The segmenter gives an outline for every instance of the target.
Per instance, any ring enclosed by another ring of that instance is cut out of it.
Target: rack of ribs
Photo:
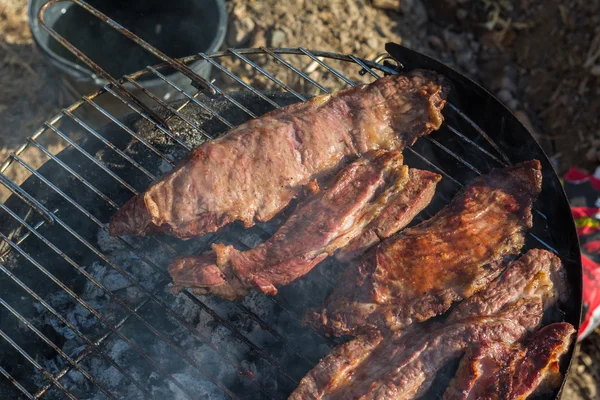
[[[525,233],[532,225],[531,207],[541,189],[542,176],[540,163],[535,159],[509,167],[493,170],[490,174],[478,177],[460,191],[448,205],[432,218],[385,240],[347,269],[321,310],[307,310],[303,319],[305,325],[310,325],[331,335],[355,335],[370,330],[386,330],[397,331],[415,322],[420,322],[444,313],[454,303],[470,296],[482,288],[498,275],[504,262],[514,257],[524,245]]]
[[[153,184],[143,193],[132,198],[110,219],[110,235],[133,235],[168,234],[184,239],[209,233],[237,220],[249,227],[258,221],[268,221],[286,206],[313,180],[333,175],[348,162],[371,150],[401,150],[423,136],[440,127],[443,120],[441,111],[444,106],[448,87],[441,76],[433,72],[416,70],[406,74],[383,77],[370,84],[349,88],[332,95],[319,96],[308,101],[281,108],[238,126],[220,138],[205,143],[196,148],[170,172]]]
[[[382,228],[376,233],[382,237],[389,236],[405,226],[430,203],[440,176],[432,172],[409,168],[403,164],[402,154],[398,151],[373,151],[352,162],[339,173],[328,187],[300,202],[288,219],[269,240],[253,249],[242,251],[223,244],[213,244],[213,251],[201,255],[178,257],[169,265],[169,272],[173,279],[175,292],[187,287],[193,288],[198,295],[214,294],[230,300],[245,296],[252,287],[268,295],[275,295],[279,286],[285,285],[306,274],[321,261],[356,238],[373,233],[381,220]]]
[[[450,314],[444,323],[428,322],[384,337],[379,331],[369,331],[337,347],[303,378],[289,399],[341,399],[358,398],[366,400],[382,398],[409,399],[422,397],[430,388],[438,371],[450,361],[459,359],[466,352],[482,343],[502,343],[510,347],[539,327],[545,310],[556,305],[565,294],[561,292],[566,286],[564,268],[557,257],[544,250],[532,250],[516,261],[509,264],[504,273],[476,295],[476,299],[460,303]]]

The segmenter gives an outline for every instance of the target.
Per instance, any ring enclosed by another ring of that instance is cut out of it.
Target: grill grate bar
[[[347,84],[351,86],[356,86],[356,83],[347,78],[342,74],[338,71],[324,62],[308,50],[304,48],[300,47],[299,50],[304,54],[308,56],[318,64],[325,68],[332,73],[338,78],[343,81]]]
[[[150,356],[141,348],[128,338],[116,328],[101,314],[94,309],[86,302],[78,296],[69,288],[20,247],[8,239],[5,235],[0,232],[0,237],[21,255],[27,259],[33,265],[62,289],[71,297],[92,314],[101,321],[110,329],[115,333],[141,356],[151,363],[153,367],[180,389],[189,399],[194,400],[194,396],[189,394],[182,384],[169,373],[165,370]],[[47,240],[40,235],[39,237],[42,241]],[[229,390],[224,387],[224,391],[229,394]],[[132,315],[139,316],[134,311]],[[140,318],[141,322],[144,320]]]
[[[299,354],[298,350],[291,346],[286,339],[282,336],[275,330],[266,323],[257,315],[238,300],[233,303],[250,317],[254,321],[259,325],[261,329],[268,332],[285,346],[288,351],[299,358],[308,365],[311,366],[313,364],[300,354]]]
[[[380,75],[375,72],[363,62],[358,58],[353,55],[349,55],[349,56],[352,60],[363,68],[364,69],[360,71],[362,72],[366,71],[367,72],[375,78],[377,79],[380,78]]]
[[[111,399],[115,399],[114,395],[103,386],[99,384],[96,380],[87,370],[83,368],[74,360],[36,328],[30,321],[25,318],[16,310],[1,298],[0,299],[0,304],[6,309],[22,323],[35,333],[38,337],[55,351],[69,363],[73,367],[92,383],[102,391],[105,395]]]
[[[148,171],[148,170],[138,163],[125,153],[97,132],[87,124],[79,118],[66,109],[62,109],[63,113],[74,121],[99,140],[108,147],[134,166],[148,177],[153,180],[157,179],[157,176]]]
[[[117,175],[111,170],[105,167],[103,163],[99,161],[71,139],[57,128],[50,124],[45,125],[66,141],[77,150],[96,165],[102,169],[106,172],[112,177],[129,190],[137,194],[138,192],[130,185]]]
[[[89,345],[77,356],[76,361],[80,362],[86,357],[99,345],[111,335],[115,332],[109,330],[93,343]],[[128,314],[121,319],[118,323],[114,325],[116,329],[120,329],[124,323],[128,321],[132,314]],[[65,375],[71,370],[71,366],[67,366],[54,376],[58,379],[60,379]],[[50,387],[50,383],[39,390],[36,394],[35,398],[41,398],[44,394]],[[145,305],[150,301],[147,297],[133,309],[137,312]],[[154,398],[154,396],[144,388],[145,389],[139,388],[150,397]]]
[[[31,235],[32,234],[29,231],[18,237],[19,238],[14,242],[19,245]],[[4,260],[5,257],[11,252],[10,247],[9,249],[4,251],[0,256],[0,260]],[[34,227],[34,229],[38,229],[46,223],[46,221],[42,219],[42,220],[37,223]],[[29,218],[26,216],[30,214],[32,210],[29,210],[27,214],[24,218],[25,219]],[[0,204],[4,204],[1,201]],[[57,211],[56,209],[55,212]]]
[[[446,147],[436,140],[429,136],[426,136],[426,139],[430,142],[450,155],[462,164],[471,170],[479,175],[483,174],[482,173],[468,162],[459,156],[454,152]]]
[[[24,394],[28,399],[34,400],[35,398],[11,375],[2,367],[0,365],[0,373],[16,387],[18,388],[20,392]]]
[[[214,139],[209,134],[195,123],[175,109],[160,99],[146,88],[144,88],[135,81],[129,77],[125,75],[124,79],[133,84],[137,88],[147,95],[164,108],[170,111],[174,115],[178,117],[187,124],[196,130],[208,140]],[[190,151],[191,147],[185,143],[186,150]]]
[[[130,102],[124,97],[114,90],[108,85],[104,87],[107,92],[111,94],[132,110],[143,118],[147,121],[154,125],[154,127],[162,132],[171,139],[186,150],[189,151],[192,149],[188,144],[184,142],[171,132],[170,129],[164,127],[154,122],[151,116],[134,106],[135,103]],[[165,159],[169,159],[165,155]]]
[[[107,256],[102,253],[55,215],[56,222],[62,227],[120,274],[138,289],[155,302],[165,311],[183,325],[193,334],[208,344],[231,365],[238,370],[245,370],[228,356],[218,350],[204,334],[191,325],[181,316],[149,291],[136,279],[110,260]],[[189,356],[174,343],[163,335],[155,328],[103,285],[68,256],[40,234],[36,233],[43,242],[75,268],[128,312],[133,314],[152,332],[171,347],[182,357],[219,387],[224,388],[222,384],[201,366],[196,360]],[[84,214],[104,230],[107,231],[106,227],[96,218],[76,202],[16,155],[10,154],[22,165]],[[253,378],[244,374],[249,379],[262,389],[261,385]],[[121,238],[114,238],[121,243],[126,244]],[[152,267],[152,263],[145,259],[146,263]],[[160,283],[167,283],[167,279],[163,279]],[[272,359],[267,355],[267,360]]]
[[[0,269],[18,285],[37,301],[47,310],[60,320],[64,324],[74,333],[80,338],[86,342],[88,346],[86,348],[81,354],[77,356],[75,362],[78,363],[83,359],[82,354],[86,352],[95,351],[100,355],[138,388],[147,395],[152,396],[145,387],[135,380],[128,372],[124,370],[110,357],[103,352],[98,346],[103,340],[102,338],[94,343],[84,335],[74,326],[61,315],[52,307],[24,283],[2,264],[0,262]],[[58,374],[60,378],[72,367],[67,366],[64,373]],[[0,203],[0,207],[5,211],[9,212],[4,204]],[[127,319],[123,319],[117,326],[118,329]],[[44,393],[49,387],[48,385]]]
[[[51,225],[54,224],[54,217],[51,213],[47,212],[43,206],[38,201],[17,185],[9,178],[4,174],[0,172],[0,182],[6,186],[10,190],[15,194],[30,207],[38,212],[45,220],[45,221]]]
[[[448,124],[444,125],[453,133],[464,141],[475,147],[478,150],[489,157],[504,167],[510,165],[503,161],[499,160],[498,158],[476,143],[467,137],[462,133],[455,128],[451,126]]]
[[[253,87],[245,82],[243,80],[223,66],[215,61],[208,55],[204,53],[199,53],[202,57],[228,76],[256,95],[260,98],[265,101],[271,105],[275,108],[281,107],[275,102]]]
[[[243,55],[239,53],[233,49],[229,49],[229,52],[233,54],[238,58],[250,65],[254,69],[260,72],[261,74],[269,79],[288,92],[292,94],[297,98],[302,101],[306,101],[305,97],[301,95],[290,87],[282,82],[278,79],[256,64]]]
[[[134,132],[115,117],[100,106],[97,103],[85,96],[84,95],[84,100],[93,107],[104,115],[131,136],[137,140],[141,143],[147,148],[162,159],[174,167],[174,163],[165,155],[157,149],[146,140]],[[121,100],[122,99],[113,92],[108,89],[107,90],[117,98]]]
[[[185,91],[180,87],[155,69],[150,66],[146,68],[156,76],[183,95],[190,101],[197,105],[215,117],[230,128],[235,126],[232,124],[217,113],[214,112],[211,108],[207,106],[203,103],[197,100],[196,96],[200,94],[197,91],[196,95],[192,96]]]
[[[14,341],[0,328],[0,336],[7,342],[25,358],[31,364],[41,373],[51,380],[54,385],[58,388],[69,398],[73,400],[77,400],[76,397],[59,382],[53,376],[50,372],[45,369],[38,363]]]
[[[448,107],[455,112],[468,123],[488,142],[498,153],[504,160],[507,164],[511,164],[510,160],[507,155],[503,152],[495,142],[495,141],[491,139],[487,133],[482,129],[471,119],[450,102],[447,102]]]
[[[91,185],[88,181],[79,174],[72,169],[61,160],[50,152],[49,150],[35,140],[30,138],[29,137],[28,141],[35,145],[39,149],[52,160],[57,163],[66,170],[73,176],[81,182],[85,184],[91,190],[116,210],[118,209],[118,205],[99,190],[95,186]]]
[[[266,47],[262,46],[260,49],[288,68],[316,87],[324,93],[329,94],[332,92],[311,78],[305,73],[294,66],[285,60],[280,56]]]

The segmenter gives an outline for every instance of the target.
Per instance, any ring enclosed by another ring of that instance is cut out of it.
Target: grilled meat
[[[378,331],[369,332],[339,346],[307,374],[290,398],[294,399],[343,399],[347,398],[374,399],[382,398],[397,399],[417,398],[428,390],[440,368],[451,360],[460,358],[469,348],[482,343],[497,343],[510,346],[538,326],[546,309],[556,304],[565,286],[564,269],[556,257],[544,250],[533,250],[509,265],[503,275],[497,278],[484,290],[477,294],[477,301],[465,301],[454,309],[444,323],[432,323],[413,326],[409,329],[383,339]]]
[[[186,287],[193,287],[198,294],[213,294],[232,299],[246,295],[249,288],[256,288],[269,295],[276,295],[278,286],[285,285],[309,272],[315,265],[347,244],[351,240],[364,234],[371,234],[376,228],[369,223],[394,210],[394,222],[389,223],[386,228],[400,229],[410,222],[431,200],[440,176],[431,172],[413,169],[402,165],[403,158],[399,151],[385,152],[369,152],[343,169],[328,188],[300,203],[286,222],[269,240],[255,248],[247,251],[239,251],[232,247],[221,244],[213,245],[213,251],[204,255],[175,258],[168,270],[174,281],[176,290]]]
[[[469,345],[484,340],[505,341],[511,343],[521,339],[528,331],[539,324],[542,313],[541,302],[533,299],[511,305],[499,315],[468,318],[429,333],[421,332],[417,335],[401,336],[398,340],[388,339],[381,340],[379,345],[371,346],[377,339],[368,339],[379,333],[369,333],[358,337],[342,345],[348,348],[357,348],[356,352],[336,349],[332,354],[324,358],[301,382],[290,398],[295,399],[410,399],[418,397],[426,392],[437,371],[450,360],[460,357]],[[522,326],[519,321],[528,320],[529,326]],[[367,342],[366,347],[360,344]]]
[[[304,316],[304,323],[333,335],[355,334],[370,330],[398,330],[415,322],[423,321],[445,312],[453,303],[468,297],[482,288],[499,274],[504,261],[517,253],[524,243],[525,233],[532,225],[531,206],[541,189],[540,164],[536,159],[507,168],[494,170],[488,175],[479,177],[457,194],[451,203],[431,219],[385,240],[346,271],[322,310],[308,310]]]
[[[560,357],[566,353],[574,337],[575,331],[572,325],[564,322],[547,325],[530,337],[525,345],[518,344],[510,345],[503,342],[486,342],[468,351],[462,359],[456,375],[444,395],[445,400],[518,400],[523,400],[535,393],[541,393],[555,389],[560,385],[562,378],[559,367]]]
[[[286,206],[310,181],[336,172],[348,161],[371,150],[401,150],[423,136],[440,127],[447,89],[441,76],[429,71],[414,71],[404,75],[384,77],[368,85],[362,85],[343,90],[334,95],[326,95],[276,110],[241,125],[220,138],[203,144],[192,151],[187,158],[143,193],[129,200],[111,219],[110,230],[111,235],[130,235],[169,234],[183,239],[212,232],[229,223],[238,220],[248,227],[259,221],[268,221]]]
[[[510,264],[503,273],[483,290],[463,301],[454,308],[446,320],[447,323],[458,321],[464,318],[476,315],[492,315],[500,310],[503,305],[512,303],[520,298],[529,297],[538,297],[544,300],[544,309],[548,309],[553,304],[566,302],[570,295],[565,270],[558,256],[546,250],[538,249],[532,249]]]

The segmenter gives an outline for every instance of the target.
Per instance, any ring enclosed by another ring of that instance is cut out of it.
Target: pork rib
[[[213,294],[229,299],[245,296],[250,288],[256,288],[269,295],[276,295],[278,286],[285,285],[309,272],[315,265],[344,246],[354,238],[371,233],[373,228],[370,223],[393,208],[395,212],[393,225],[395,229],[400,229],[410,222],[431,200],[440,176],[431,172],[408,168],[402,164],[402,154],[398,151],[385,152],[380,151],[368,153],[347,166],[339,173],[329,187],[300,203],[289,218],[269,240],[255,248],[247,251],[240,251],[231,246],[220,244],[213,245],[213,251],[202,255],[175,258],[168,269],[174,281],[174,291],[189,286],[199,294]]]
[[[440,127],[443,120],[441,110],[445,104],[447,88],[441,76],[429,71],[415,71],[403,75],[383,77],[368,85],[361,85],[279,109],[243,124],[217,139],[203,144],[195,149],[170,172],[149,187],[145,192],[130,199],[110,220],[110,235],[130,235],[169,234],[183,239],[212,232],[238,219],[248,228],[258,221],[268,221],[280,211],[312,180],[337,171],[348,161],[371,150],[401,150],[419,138]]]
[[[532,225],[531,207],[541,189],[540,163],[535,159],[511,167],[493,170],[490,174],[478,178],[458,193],[449,205],[431,219],[385,240],[346,271],[321,310],[308,310],[304,316],[304,323],[332,335],[355,334],[370,330],[398,330],[414,322],[419,322],[443,313],[455,302],[470,296],[482,288],[499,274],[504,261],[517,253],[524,243],[525,233]]]
[[[560,358],[567,352],[575,334],[575,330],[571,324],[562,322],[549,325],[542,328],[530,337],[525,345],[519,344],[510,345],[503,342],[485,342],[471,349],[463,356],[456,375],[444,394],[443,400],[524,400],[534,393],[541,393],[555,389],[560,385],[562,378],[559,367]]]

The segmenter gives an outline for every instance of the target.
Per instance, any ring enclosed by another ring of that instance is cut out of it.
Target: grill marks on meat
[[[379,332],[361,335],[337,348],[320,362],[302,381],[290,399],[412,399],[424,395],[430,387],[437,372],[449,361],[460,358],[468,349],[483,343],[495,343],[509,347],[539,326],[545,309],[553,306],[560,298],[559,294],[565,286],[564,269],[556,257],[545,250],[532,250],[509,265],[503,275],[497,278],[483,291],[477,295],[477,301],[463,302],[454,309],[444,323],[426,323],[382,340]],[[489,304],[485,308],[479,304]]]
[[[343,169],[328,188],[300,203],[286,222],[268,241],[251,250],[243,251],[221,244],[213,245],[213,252],[204,255],[175,258],[168,270],[174,281],[176,290],[186,287],[193,287],[198,294],[213,294],[232,299],[246,295],[250,288],[256,288],[269,295],[276,295],[278,286],[285,285],[309,272],[316,265],[355,238],[371,234],[378,228],[372,224],[393,211],[395,218],[386,225],[383,234],[388,234],[405,226],[430,202],[441,176],[427,171],[412,169],[402,165],[403,159],[399,151],[383,152],[369,152]]]
[[[326,302],[324,310],[308,310],[304,316],[304,323],[333,335],[356,334],[369,330],[387,330],[396,331],[415,322],[420,322],[445,312],[453,302],[466,298],[482,288],[500,273],[503,262],[517,253],[524,243],[525,232],[532,226],[531,207],[541,189],[540,164],[536,159],[507,168],[494,170],[488,175],[479,177],[457,194],[450,204],[431,219],[404,231],[384,241],[355,264],[349,267]]]
[[[111,235],[128,235],[169,234],[183,239],[212,232],[229,223],[238,220],[248,227],[259,221],[267,221],[284,208],[310,181],[338,171],[346,161],[372,150],[401,150],[420,137],[438,129],[442,122],[441,110],[445,104],[447,88],[441,76],[429,71],[414,71],[408,74],[381,78],[372,83],[343,90],[336,94],[317,97],[308,101],[279,109],[247,122],[232,130],[222,137],[197,147],[177,166],[143,193],[129,200],[111,219],[110,230]]]
[[[562,381],[559,365],[561,357],[566,353],[574,337],[575,331],[572,325],[564,322],[549,325],[542,328],[528,339],[525,345],[518,344],[510,345],[503,342],[485,342],[480,345],[469,350],[462,359],[456,375],[444,395],[444,400],[508,400],[525,399],[535,393],[541,393],[556,389]]]

